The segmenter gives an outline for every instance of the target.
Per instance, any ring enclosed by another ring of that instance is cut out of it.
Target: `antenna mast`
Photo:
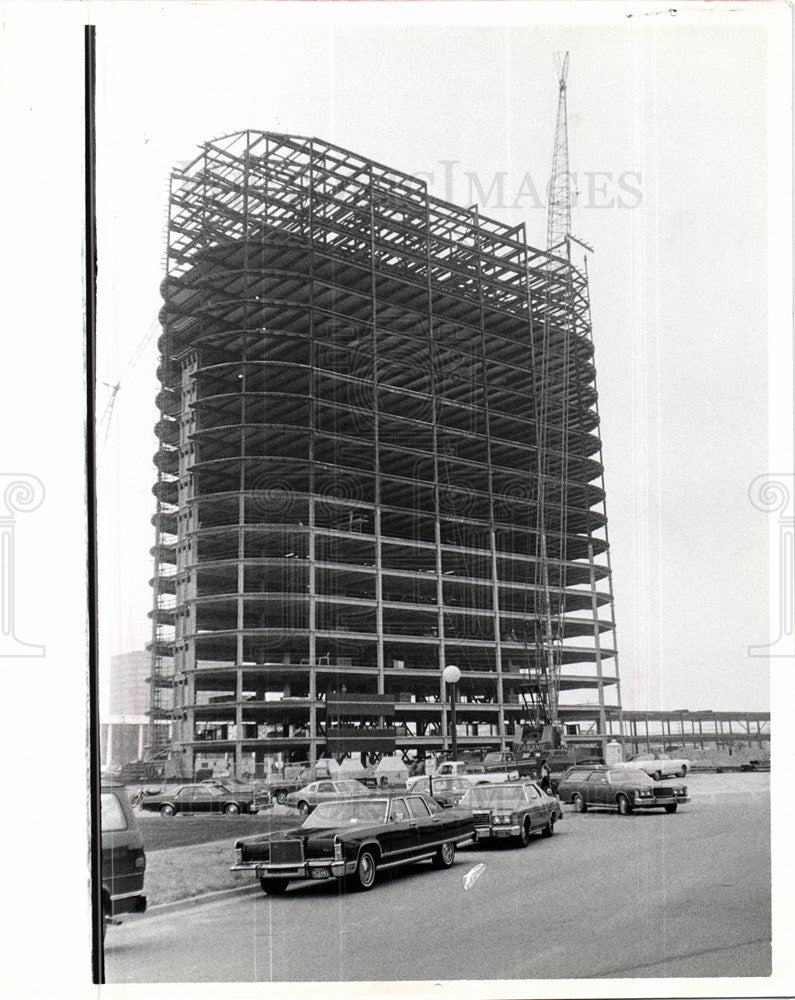
[[[569,53],[566,52],[561,65],[559,53],[555,56],[558,69],[559,95],[557,117],[549,191],[547,234],[547,247],[551,248],[558,245],[571,233],[571,180],[569,170],[567,115],[567,78]]]

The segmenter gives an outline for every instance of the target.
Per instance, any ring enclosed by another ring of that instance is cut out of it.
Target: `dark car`
[[[679,804],[690,802],[686,786],[655,782],[645,771],[617,770],[602,766],[598,767],[575,767],[568,770],[559,783],[558,791],[561,801],[573,804],[576,811],[583,812],[590,808],[616,809],[622,814],[627,815],[638,809],[663,808],[669,813],[675,813]]]
[[[236,815],[242,813],[256,813],[258,809],[253,792],[241,793],[238,789],[231,790],[219,783],[214,784],[194,784],[178,786],[164,790],[158,794],[144,796],[140,801],[140,809],[147,811],[159,811],[162,816],[172,816],[178,812],[189,813],[223,813],[229,815]]]
[[[128,799],[124,786],[110,783],[101,787],[101,845],[102,881],[103,933],[105,924],[122,914],[144,912],[148,903],[143,892],[146,861],[142,839],[137,827],[136,819]]]
[[[539,833],[543,836],[553,836],[555,823],[562,818],[562,809],[558,798],[542,790],[536,783],[503,783],[472,788],[461,800],[461,808],[471,810],[478,839],[495,838],[515,838],[520,846],[527,846],[532,833]]]
[[[332,801],[320,804],[299,827],[278,833],[239,840],[236,844],[239,860],[231,869],[255,871],[264,892],[274,895],[284,894],[291,880],[350,878],[355,888],[366,891],[374,885],[377,870],[429,859],[436,868],[452,867],[456,847],[475,839],[472,814],[458,809],[443,809],[424,796],[407,793],[402,795]]]

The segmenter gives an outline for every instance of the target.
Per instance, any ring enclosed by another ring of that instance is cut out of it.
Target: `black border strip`
[[[85,205],[85,325],[86,431],[86,491],[88,635],[88,658],[89,730],[88,735],[90,791],[89,795],[92,923],[92,971],[94,984],[105,983],[103,938],[102,877],[100,814],[100,762],[98,676],[96,517],[96,301],[97,279],[96,222],[96,150],[95,95],[96,74],[95,25],[84,25]]]

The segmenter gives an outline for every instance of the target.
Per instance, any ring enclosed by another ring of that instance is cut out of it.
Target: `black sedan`
[[[239,840],[236,844],[239,858],[232,871],[248,870],[255,873],[264,891],[272,895],[282,895],[292,880],[350,878],[355,888],[365,891],[373,887],[378,870],[429,859],[436,868],[452,867],[456,847],[474,840],[475,834],[471,813],[457,809],[443,809],[424,796],[407,793],[402,795],[321,803],[300,826],[283,832]]]
[[[686,786],[654,781],[644,770],[618,770],[603,766],[581,767],[570,768],[559,781],[558,792],[561,801],[571,803],[577,812],[585,812],[588,808],[615,809],[624,816],[636,811],[663,807],[668,814],[676,812],[678,805],[689,802]]]
[[[184,813],[223,813],[227,815],[236,815],[242,813],[254,813],[258,811],[253,792],[242,793],[219,784],[192,784],[166,789],[157,794],[144,796],[139,802],[141,810],[158,812],[165,817],[172,816],[179,812]]]

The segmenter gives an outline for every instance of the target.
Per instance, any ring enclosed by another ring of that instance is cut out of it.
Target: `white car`
[[[621,763],[611,764],[612,769],[642,770],[658,780],[664,777],[675,775],[681,777],[686,775],[690,765],[690,761],[685,759],[673,757],[667,754],[640,753],[632,756],[626,761]]]

